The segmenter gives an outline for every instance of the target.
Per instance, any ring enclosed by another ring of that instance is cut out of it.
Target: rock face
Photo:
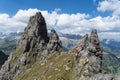
[[[113,78],[113,76],[105,74],[100,73],[102,72],[102,51],[99,40],[97,33],[96,29],[95,31],[94,29],[91,33],[90,37],[89,39],[87,33],[81,40],[78,45],[74,48],[73,49],[75,55],[76,53],[76,58],[74,71],[75,75],[75,80],[112,80]]]
[[[62,46],[62,44],[60,40],[58,35],[54,29],[52,29],[50,35],[49,40],[49,44],[48,42],[47,48],[50,52],[59,51],[59,50]]]
[[[91,33],[90,40],[91,46],[95,48],[97,50],[94,52],[95,56],[96,56],[102,59],[102,54],[103,56],[101,46],[100,47],[100,43],[97,33],[96,29],[95,31],[94,29]]]
[[[18,42],[16,51],[12,53],[6,62],[2,67],[0,73],[0,80],[14,80],[15,76],[19,75],[20,74],[24,73],[24,71],[30,68],[30,64],[32,67],[32,63],[33,64],[40,61],[43,57],[46,57],[50,54],[55,52],[53,51],[59,51],[57,50],[62,49],[62,45],[60,40],[59,39],[59,38],[55,30],[52,29],[51,31],[50,38],[47,34],[47,29],[44,17],[42,15],[40,12],[37,12],[35,16],[30,17],[27,27],[25,29],[23,34],[21,38]]]
[[[97,33],[97,32],[98,31],[94,30],[91,32],[89,45],[89,49],[90,55],[92,53],[98,58],[99,62],[95,64],[97,64],[100,65],[99,70],[98,68],[99,72],[101,72],[102,66],[102,56],[103,58],[102,50],[99,40]],[[90,46],[91,48],[91,50],[93,51],[90,51]],[[95,49],[92,50],[93,47]],[[99,63],[100,64],[98,64],[98,63]]]
[[[17,47],[18,45],[18,49],[23,48],[24,50],[24,52],[28,52],[34,50],[36,50],[37,47],[37,51],[39,46],[39,49],[44,49],[43,45],[44,46],[47,42],[48,44],[48,40],[47,31],[46,24],[44,19],[40,12],[37,13],[35,14],[37,15],[30,17],[30,18],[29,22],[26,28],[25,29],[24,33],[22,37],[19,41]]]

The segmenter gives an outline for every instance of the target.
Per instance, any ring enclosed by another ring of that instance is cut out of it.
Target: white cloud
[[[13,20],[14,19],[18,21],[25,22],[25,23],[28,22],[30,16],[34,15],[36,12],[41,11],[37,9],[29,9],[27,10],[20,10],[15,14],[17,15],[13,16]]]
[[[78,14],[60,14],[58,18],[57,26],[67,26],[65,27],[69,26],[67,27],[76,26],[78,27],[79,25],[79,21],[81,21],[89,17],[89,15],[77,13]]]
[[[23,30],[27,24],[29,17],[35,14],[38,10],[36,9],[30,9],[26,10],[19,10],[15,15],[15,16],[10,17],[9,15],[5,13],[1,14],[0,15],[0,31],[4,31],[5,33],[8,32],[15,32],[16,31],[17,33],[18,30],[23,31]]]
[[[60,9],[55,9],[54,11],[50,12],[49,12],[46,10],[30,9],[26,10],[20,10],[13,16],[8,16],[10,15],[3,13],[4,14],[0,14],[0,30],[2,31],[9,32],[13,32],[17,31],[15,32],[23,31],[26,26],[30,16],[34,15],[36,12],[41,11],[43,15],[45,18],[48,28],[48,29],[50,28],[54,28],[58,31],[64,33],[68,33],[75,34],[77,33],[82,34],[88,32],[89,32],[93,29],[97,29],[99,32],[103,32],[106,34],[102,34],[102,36],[109,34],[111,35],[111,33],[117,31],[115,30],[120,31],[120,16],[111,16],[103,17],[99,16],[92,18],[91,18],[89,14],[86,14],[82,13],[84,14],[78,13],[74,14],[60,13],[59,14]],[[118,34],[119,33],[114,34],[115,37],[115,35],[119,37]],[[105,33],[106,31],[107,33]]]
[[[119,27],[120,23],[120,17],[118,16],[114,16],[110,17],[112,16],[103,17],[100,16],[90,19],[91,27],[92,25],[94,29],[95,28],[101,31],[111,31],[116,28],[116,29],[119,28],[120,30],[120,25]]]
[[[50,13],[47,11],[41,11],[43,15],[45,18],[47,25],[47,26],[52,27],[52,28],[56,26],[56,24],[59,14],[56,12],[59,10],[56,10]]]
[[[109,39],[113,39],[117,41],[120,41],[120,32],[102,32],[100,33],[99,34],[100,38],[103,39],[107,39],[105,38]]]
[[[97,9],[97,10],[103,12],[108,11],[112,11],[113,13],[113,15],[120,15],[120,6],[119,8],[120,4],[120,0],[104,0],[100,2],[99,1],[99,5]]]

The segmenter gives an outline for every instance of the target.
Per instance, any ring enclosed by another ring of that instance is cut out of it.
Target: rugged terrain
[[[87,34],[84,36],[82,38],[76,46],[70,50],[66,52],[63,51],[62,43],[60,40],[58,35],[54,29],[52,29],[49,36],[48,36],[46,24],[44,18],[40,12],[37,12],[35,16],[30,17],[27,27],[26,27],[22,36],[18,42],[17,46],[15,51],[11,54],[10,55],[8,59],[2,67],[0,71],[0,80],[115,80],[119,80],[119,78],[115,76],[108,74],[104,74],[107,73],[103,71],[102,67],[103,53],[97,33],[96,29],[92,31],[89,38],[88,34]]]

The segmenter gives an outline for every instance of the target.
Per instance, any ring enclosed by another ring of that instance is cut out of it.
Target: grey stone
[[[14,76],[16,76],[16,75],[24,73],[23,70],[25,70],[27,65],[31,63],[32,64],[38,61],[40,61],[45,60],[45,59],[47,56],[55,51],[57,51],[62,48],[62,44],[60,40],[59,41],[59,37],[56,32],[56,31],[52,29],[51,32],[50,36],[47,35],[47,30],[46,23],[44,18],[40,12],[37,12],[35,15],[35,16],[30,17],[27,27],[25,29],[23,34],[21,38],[18,42],[17,46],[16,51],[19,50],[23,50],[21,53],[17,52],[16,54],[11,54],[8,59],[2,67],[0,71],[0,80],[14,80]],[[11,65],[11,61],[13,61],[12,63]],[[17,56],[14,56],[15,55]]]
[[[89,80],[115,80],[114,76],[113,76],[109,74],[104,74],[98,73],[100,74],[97,74],[88,79]]]
[[[56,51],[60,51],[58,50],[62,48],[62,42],[60,40],[58,35],[54,29],[52,29],[50,35],[49,39],[49,43],[47,45],[48,52],[49,50],[51,54],[53,52]]]
[[[18,43],[17,48],[17,49],[20,48],[21,50],[21,48],[25,51],[23,52],[28,52],[34,50],[36,50],[36,47],[44,47],[46,42],[47,43],[48,43],[48,39],[47,32],[46,24],[44,18],[41,14],[40,12],[37,12],[35,16],[30,17],[30,19],[26,28],[25,28],[23,36],[21,38]]]

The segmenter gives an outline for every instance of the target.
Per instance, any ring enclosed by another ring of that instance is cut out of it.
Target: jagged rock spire
[[[29,35],[27,36],[34,36],[38,37],[41,36],[46,42],[47,40],[47,32],[46,23],[44,18],[41,13],[42,12],[38,12],[34,15],[36,16],[31,16],[27,26],[25,29],[24,33],[27,34]]]
[[[53,51],[58,51],[61,47],[62,49],[62,45],[56,32],[53,28],[51,31],[50,36],[47,35],[47,31],[45,19],[44,18],[40,12],[37,12],[35,15],[35,16],[30,17],[27,27],[25,29],[23,34],[21,38],[18,42],[17,48],[15,52],[11,54],[7,61],[5,63],[2,67],[0,71],[0,80],[14,80],[14,78],[17,74],[21,74],[25,72],[22,72],[26,69],[27,65],[31,64],[31,65],[37,62],[44,61],[44,57],[46,58],[49,54],[55,52]]]
[[[47,49],[52,52],[57,51],[62,48],[62,42],[60,40],[58,35],[54,29],[52,29],[50,33],[49,40],[49,42],[47,46]]]
[[[102,57],[103,57],[102,50],[101,46],[100,46],[100,41],[99,41],[99,38],[98,39],[97,30],[92,30],[91,35],[90,35],[90,43],[91,45],[90,46],[92,46],[92,48],[95,49],[93,50],[94,52],[92,52],[95,56],[99,58],[96,58],[96,59],[94,58],[95,60],[97,60],[97,62],[96,65],[98,65],[99,67],[98,69],[96,69],[97,72],[101,72],[102,71]],[[97,67],[95,67],[95,65],[93,67],[97,68]],[[90,52],[91,52],[91,51]],[[93,62],[93,61],[92,61]],[[93,64],[93,63],[92,63]]]
[[[42,12],[37,12],[35,15],[35,16],[30,17],[28,24],[24,31],[24,33],[20,40],[19,41],[17,46],[19,46],[17,48],[19,49],[20,48],[24,49],[24,52],[27,52],[34,49],[38,49],[39,46],[39,50],[40,49],[44,48],[45,43],[49,42],[48,41],[47,30],[45,20],[41,13]]]
[[[102,58],[102,49],[101,48],[99,39],[97,34],[97,30],[92,30],[90,37],[90,43],[91,43],[93,47],[95,47],[96,50],[95,55],[98,57]]]
[[[86,79],[84,80],[89,80],[89,78],[95,74],[99,74],[101,72],[102,66],[101,68],[102,64],[102,51],[99,40],[97,33],[97,30],[92,30],[92,31],[89,39],[87,34],[82,38],[77,46],[77,47],[74,48],[75,52],[76,55],[77,53],[76,58],[77,58],[75,62],[76,62],[75,65],[75,74],[76,72],[75,80],[82,80]]]

